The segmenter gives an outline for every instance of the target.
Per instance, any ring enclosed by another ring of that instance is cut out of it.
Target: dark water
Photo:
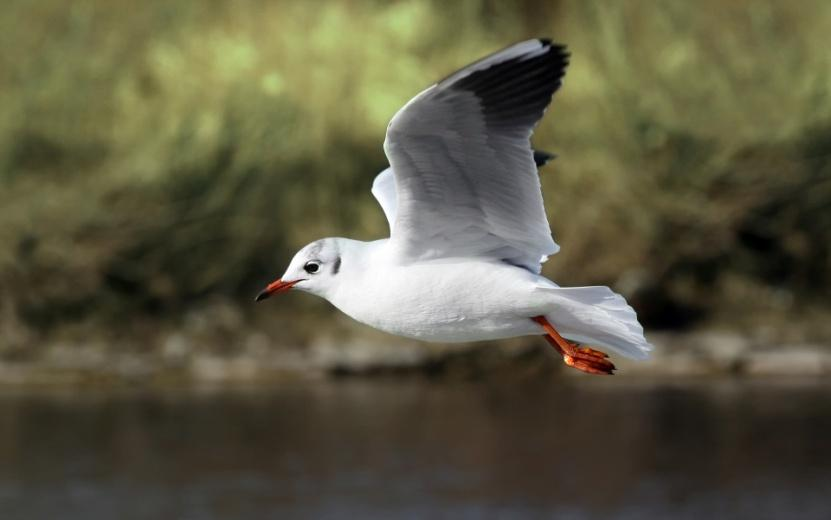
[[[229,393],[55,393],[38,395],[0,394],[0,519],[123,519],[209,519],[319,517],[328,518],[712,518],[831,518],[831,387],[824,384],[775,384],[760,382],[639,383],[583,378],[576,382],[519,382],[463,383],[335,381]]]

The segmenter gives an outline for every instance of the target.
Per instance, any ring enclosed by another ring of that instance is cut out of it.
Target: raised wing
[[[396,216],[397,204],[397,198],[395,180],[393,172],[391,168],[387,168],[380,173],[375,178],[372,185],[371,192],[381,206],[389,225],[390,233],[392,231]],[[543,151],[533,150],[533,156],[536,167],[540,168],[556,157],[556,154]]]
[[[387,130],[385,149],[394,177],[396,209],[390,242],[403,260],[472,256],[500,259],[539,273],[540,263],[560,249],[553,240],[545,214],[530,136],[562,80],[569,59],[565,49],[546,40],[530,40],[510,47],[461,70],[417,95],[395,115]]]
[[[373,195],[380,204],[389,224],[391,235],[396,217],[397,207],[397,196],[394,175],[391,168],[387,168],[380,173],[374,179],[371,191]]]

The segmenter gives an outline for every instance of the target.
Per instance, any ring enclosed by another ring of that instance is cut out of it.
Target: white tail
[[[545,285],[538,288],[549,296],[552,302],[552,309],[546,317],[564,338],[583,344],[607,348],[620,355],[633,359],[646,359],[653,348],[646,340],[643,333],[643,328],[638,321],[636,313],[623,297],[604,286],[578,287],[558,287]]]

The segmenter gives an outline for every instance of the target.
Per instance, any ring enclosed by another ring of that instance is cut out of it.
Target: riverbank
[[[302,347],[276,346],[264,331],[252,331],[232,349],[198,348],[191,339],[180,332],[169,333],[156,348],[108,348],[96,341],[83,343],[57,342],[43,348],[38,358],[8,356],[0,361],[0,386],[13,387],[68,385],[129,385],[152,386],[260,384],[290,380],[352,376],[364,377],[390,375],[444,379],[478,379],[507,376],[515,378],[546,374],[556,377],[585,377],[578,372],[566,369],[551,349],[537,338],[531,337],[502,342],[438,345],[410,341],[372,332],[357,337],[323,336]],[[825,376],[831,374],[831,345],[819,342],[781,343],[713,329],[682,333],[653,333],[648,335],[656,348],[648,362],[634,362],[614,356],[619,378],[659,377],[690,378],[717,376],[754,377],[798,377]]]

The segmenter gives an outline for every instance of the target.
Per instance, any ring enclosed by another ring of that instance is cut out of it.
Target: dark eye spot
[[[319,262],[315,261],[309,261],[304,265],[304,269],[307,273],[312,274],[317,273],[320,267],[320,266]]]

